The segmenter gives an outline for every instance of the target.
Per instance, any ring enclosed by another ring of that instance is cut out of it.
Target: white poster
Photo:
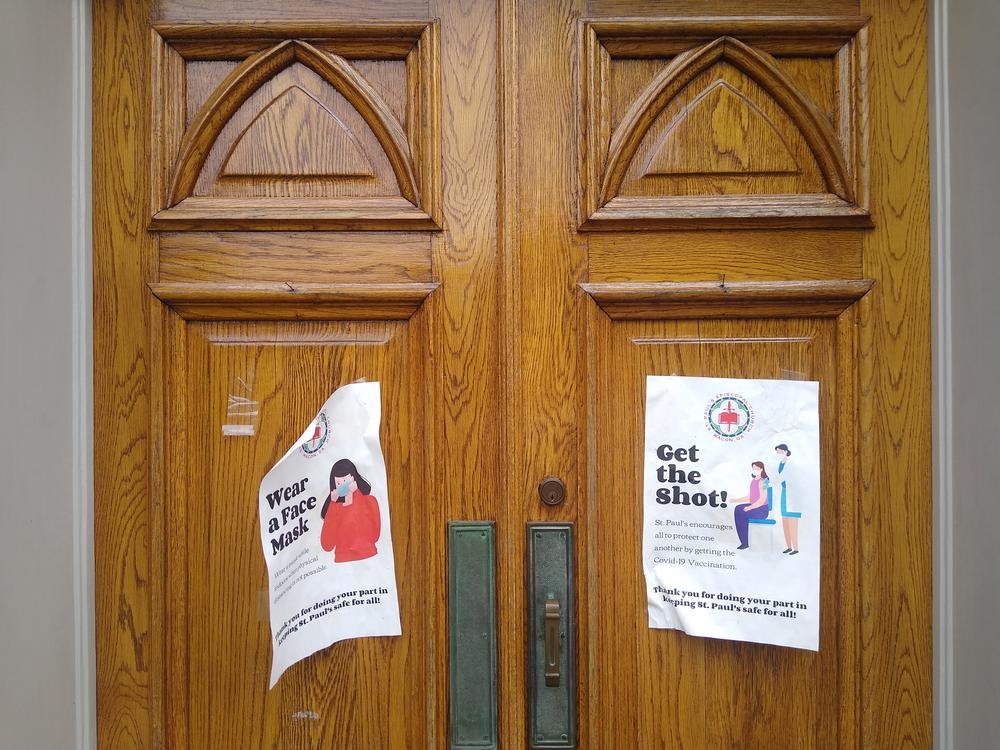
[[[271,688],[286,669],[298,661],[341,640],[365,636],[401,635],[390,526],[386,471],[379,440],[381,409],[379,382],[363,382],[337,388],[296,443],[265,476],[259,490],[259,515],[263,550],[269,574],[272,653]]]
[[[818,650],[820,539],[820,479],[818,382],[651,376],[646,379],[643,558],[647,590],[649,627],[680,629],[691,635]]]

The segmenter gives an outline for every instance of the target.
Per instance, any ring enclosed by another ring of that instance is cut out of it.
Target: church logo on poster
[[[715,397],[707,406],[705,412],[705,422],[710,432],[719,439],[725,441],[732,441],[741,439],[751,430],[754,424],[754,412],[746,399],[735,393],[724,393]]]
[[[327,441],[329,434],[329,423],[325,412],[321,412],[316,420],[312,436],[305,442],[301,446],[302,453],[307,457],[312,457],[319,453]]]

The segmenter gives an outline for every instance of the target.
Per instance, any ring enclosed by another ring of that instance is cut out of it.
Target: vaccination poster
[[[648,376],[646,382],[643,500],[643,559],[650,628],[679,629],[690,635],[819,650],[820,498],[819,383],[810,381]]]

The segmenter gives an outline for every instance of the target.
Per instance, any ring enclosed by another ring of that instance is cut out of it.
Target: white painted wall
[[[80,547],[90,520],[87,512],[89,351],[87,317],[87,274],[85,216],[79,212],[90,200],[81,192],[80,155],[89,146],[79,125],[87,105],[89,72],[79,62],[87,53],[85,3],[71,0],[1,0],[0,5],[0,746],[14,750],[63,750],[88,747],[91,730],[90,647],[89,551]]]
[[[938,249],[940,253],[938,307],[940,327],[937,343],[939,399],[938,420],[942,500],[949,504],[940,515],[938,603],[940,613],[939,632],[945,637],[938,650],[939,680],[939,749],[944,750],[991,750],[1000,747],[1000,452],[1000,142],[1000,3],[995,0],[938,0],[937,7],[940,74],[936,93],[945,109],[939,115]]]

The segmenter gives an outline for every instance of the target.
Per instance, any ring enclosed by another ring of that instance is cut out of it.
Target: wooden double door
[[[466,519],[496,522],[496,724],[500,748],[530,747],[526,523],[542,520],[574,524],[575,747],[599,749],[930,748],[931,533],[926,5],[918,0],[760,0],[393,0],[385,2],[298,0],[97,0],[94,5],[94,310],[98,726],[100,748],[451,748],[447,523]],[[823,524],[820,647],[816,653],[648,630],[641,562],[643,379],[650,374],[816,379],[821,385]],[[343,642],[299,663],[269,692],[270,646],[265,570],[256,517],[257,485],[337,386],[362,378],[379,381],[403,636]],[[552,507],[540,501],[538,483],[549,475],[566,484],[565,501]]]

